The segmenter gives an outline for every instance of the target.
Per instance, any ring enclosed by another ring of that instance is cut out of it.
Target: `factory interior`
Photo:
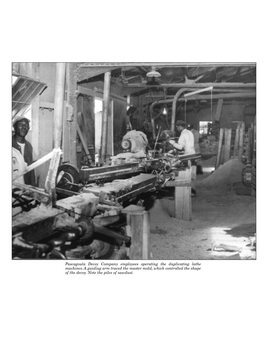
[[[256,63],[125,62],[13,62],[12,67],[12,140],[20,123],[28,126],[25,138],[32,147],[32,162],[27,162],[12,142],[12,259],[72,260],[78,259],[103,260],[227,260],[256,259],[256,78]],[[173,143],[178,143],[181,133],[177,128],[182,125],[188,130],[198,133],[197,149],[191,154],[173,147]],[[34,181],[29,179],[34,172]]]

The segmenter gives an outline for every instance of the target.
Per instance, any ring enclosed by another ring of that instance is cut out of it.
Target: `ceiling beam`
[[[90,68],[88,69],[82,68],[79,66],[77,70],[77,81],[80,82],[91,78],[105,73],[119,68],[120,67],[104,67]]]
[[[226,63],[226,62],[207,63],[199,62],[83,62],[85,63],[80,63],[80,68],[104,67],[129,67],[148,66],[177,67],[232,67],[239,67],[241,66],[256,67],[256,63],[238,63],[234,62],[234,63],[230,62]]]
[[[220,83],[174,83],[168,84],[150,85],[138,83],[125,85],[124,88],[143,88],[141,89],[148,88],[154,88],[152,87],[159,88],[197,88],[210,87],[210,86],[218,88],[223,88],[227,87],[227,88],[231,87],[236,88],[254,88],[256,87],[256,83],[231,83],[224,82]]]

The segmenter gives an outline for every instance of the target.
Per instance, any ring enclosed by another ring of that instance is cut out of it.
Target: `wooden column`
[[[240,128],[239,136],[238,153],[238,157],[239,161],[242,161],[242,158],[244,150],[244,138],[245,128],[245,124],[246,123],[242,122]]]
[[[238,146],[239,142],[240,130],[241,122],[239,122],[236,129],[236,133],[234,147],[234,152],[233,154],[234,158],[238,158]]]
[[[225,141],[224,158],[224,163],[228,161],[229,161],[230,157],[231,140],[232,129],[225,129]]]
[[[110,92],[110,88],[111,72],[106,72],[104,76],[104,85],[103,104],[102,123],[102,128],[101,147],[101,154],[100,152],[101,163],[104,163],[106,155],[107,137],[107,123],[109,107]]]
[[[220,132],[218,144],[218,150],[216,164],[215,169],[217,169],[219,167],[220,163],[221,154],[223,139],[224,133],[224,129],[222,128],[221,127]]]
[[[77,63],[67,63],[67,102],[69,106],[69,110],[71,110],[72,115],[67,117],[64,128],[65,129],[64,136],[68,141],[66,142],[67,148],[67,158],[63,161],[68,161],[77,167],[76,137],[77,139],[77,99],[78,95],[77,90]]]
[[[219,99],[218,102],[216,110],[215,118],[214,121],[220,121],[221,114],[223,102],[223,99]]]
[[[65,81],[65,77],[66,63],[57,63],[56,72],[55,96],[54,111],[54,148],[60,148],[61,144],[62,135],[63,117],[64,101]]]
[[[149,212],[144,211],[144,208],[139,206],[134,205],[130,205],[122,211],[127,214],[127,232],[131,239],[131,245],[129,249],[129,259],[136,260],[142,260],[142,259],[146,260],[150,258],[150,246],[149,248],[150,229]]]

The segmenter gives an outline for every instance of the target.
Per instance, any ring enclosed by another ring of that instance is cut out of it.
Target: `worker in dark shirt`
[[[33,150],[32,146],[25,138],[28,133],[30,126],[30,120],[24,117],[18,117],[14,120],[13,125],[15,134],[12,137],[12,147],[16,148],[23,155],[24,159],[28,166],[33,163]],[[34,170],[32,170],[24,175],[24,182],[29,185],[36,186]]]

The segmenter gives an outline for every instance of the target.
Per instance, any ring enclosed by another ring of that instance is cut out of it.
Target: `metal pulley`
[[[79,188],[79,179],[80,179],[79,175],[79,171],[77,167],[71,164],[62,164],[58,169],[56,183],[56,187],[64,189],[73,191],[78,192]]]
[[[131,149],[131,141],[129,140],[123,140],[121,144],[121,146],[123,150],[127,150]]]

